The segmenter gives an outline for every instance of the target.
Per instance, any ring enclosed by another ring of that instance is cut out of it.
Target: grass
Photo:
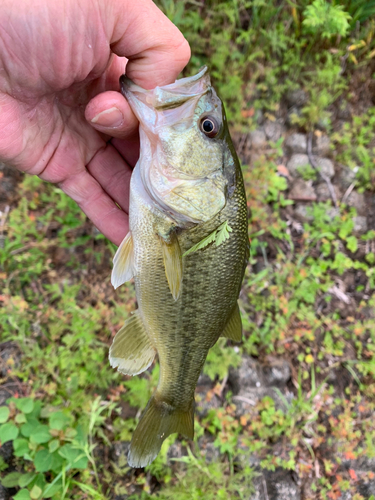
[[[1,367],[4,387],[14,382],[18,388],[0,409],[0,444],[11,442],[16,455],[10,466],[0,459],[2,482],[18,499],[111,499],[120,494],[140,499],[157,498],[249,498],[258,473],[250,464],[250,457],[257,456],[260,466],[271,471],[282,468],[295,471],[311,498],[331,500],[350,490],[356,500],[364,499],[358,491],[358,483],[374,479],[371,470],[356,471],[347,464],[375,458],[375,428],[372,416],[375,408],[375,309],[374,230],[360,236],[353,232],[354,209],[341,203],[332,217],[330,202],[311,204],[309,222],[297,223],[290,214],[292,202],[286,197],[287,180],[278,174],[284,158],[282,139],[268,145],[260,157],[243,166],[250,215],[251,255],[240,300],[245,336],[243,343],[235,349],[223,338],[210,352],[203,372],[211,384],[198,398],[195,441],[176,446],[173,435],[164,444],[158,459],[142,472],[128,469],[124,454],[114,459],[112,444],[130,440],[137,421],[158,379],[158,366],[136,378],[122,377],[108,366],[107,351],[114,334],[135,307],[135,295],[131,284],[114,292],[109,282],[114,246],[97,233],[75,204],[55,187],[25,176],[0,234],[0,334],[6,350]],[[213,1],[162,0],[158,3],[189,39],[193,55],[187,74],[208,63],[216,87],[226,104],[234,137],[238,142],[261,121],[274,121],[286,116],[285,92],[301,88],[307,93],[308,101],[291,119],[299,132],[322,130],[330,136],[336,161],[347,165],[355,171],[354,189],[372,193],[374,184],[374,109],[366,93],[374,77],[375,37],[374,2],[315,2]],[[263,363],[276,356],[287,359],[292,367],[292,400],[277,390],[275,399],[267,396],[254,404],[246,414],[239,417],[232,395],[226,384],[229,368],[239,366],[243,356],[253,356]],[[337,109],[347,105],[358,111],[337,130]],[[350,304],[340,301],[340,282],[350,283]]]

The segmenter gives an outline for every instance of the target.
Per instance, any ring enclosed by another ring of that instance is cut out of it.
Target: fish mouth
[[[209,180],[200,172],[194,175],[184,171],[180,171],[170,158],[166,156],[165,148],[168,152],[168,143],[170,139],[197,125],[198,115],[201,111],[198,103],[203,97],[203,101],[210,100],[212,95],[217,97],[211,85],[208,69],[205,65],[196,75],[176,80],[174,83],[148,90],[136,84],[125,75],[121,76],[120,81],[121,91],[140,123],[140,137],[141,147],[139,163],[140,175],[145,190],[158,208],[180,224],[195,224],[207,219],[207,215],[200,205],[194,201],[191,192],[197,182],[197,189],[203,197],[207,198],[205,187]],[[208,207],[207,211],[211,217],[212,207]]]
[[[205,66],[195,75],[177,80],[174,83],[163,86],[158,86],[153,89],[149,90],[144,89],[136,84],[125,75],[120,76],[120,86],[121,92],[127,99],[133,111],[140,121],[151,120],[150,111],[145,113],[144,106],[151,110],[160,111],[172,109],[180,106],[190,100],[199,98],[211,90],[211,84],[207,66]]]

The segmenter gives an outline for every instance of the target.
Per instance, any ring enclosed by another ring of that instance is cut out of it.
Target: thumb
[[[123,1],[111,0],[114,30],[110,35],[111,50],[119,56],[125,56],[128,60],[126,72],[130,79],[144,88],[151,89],[158,85],[165,85],[173,82],[190,59],[190,46],[179,30],[161,11],[151,0],[129,0]]]
[[[188,43],[176,26],[171,22],[151,0],[127,0],[123,1],[113,0],[107,3],[99,2],[99,9],[106,9],[102,13],[102,18],[106,19],[107,35],[110,41],[112,51],[122,59],[127,57],[126,73],[131,79],[144,88],[150,89],[160,85],[165,85],[173,82],[188,62],[190,57],[190,48]],[[94,128],[113,137],[121,138],[133,134],[138,126],[138,122],[124,97],[118,92],[108,91],[97,95],[91,100],[86,109],[86,118]],[[111,71],[118,70],[118,59]]]

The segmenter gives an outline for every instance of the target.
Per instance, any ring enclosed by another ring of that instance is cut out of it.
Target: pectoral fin
[[[111,283],[115,289],[133,277],[134,273],[133,241],[132,236],[130,230],[120,245],[114,257],[113,262],[113,266],[111,278]]]
[[[136,375],[146,370],[151,364],[155,356],[155,350],[152,345],[146,332],[141,318],[137,310],[125,323],[123,327],[118,331],[110,348],[109,353],[109,360],[112,367],[117,368],[119,372],[128,375]]]
[[[222,335],[222,337],[225,337],[235,342],[240,342],[242,339],[242,323],[238,303],[237,303],[230,317]]]
[[[182,258],[181,250],[179,244],[178,239],[175,233],[172,233],[168,241],[160,237],[165,270],[170,290],[174,299],[177,300],[180,294],[182,278],[183,275]]]

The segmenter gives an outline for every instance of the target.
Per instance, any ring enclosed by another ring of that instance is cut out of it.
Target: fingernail
[[[108,128],[116,128],[122,125],[123,121],[124,121],[124,117],[121,111],[117,107],[112,107],[97,114],[91,121],[93,123],[100,126]]]

